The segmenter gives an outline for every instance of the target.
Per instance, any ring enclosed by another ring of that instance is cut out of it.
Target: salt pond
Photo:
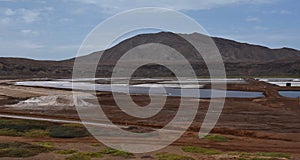
[[[256,92],[238,91],[210,89],[202,89],[203,85],[195,84],[194,80],[195,81],[199,81],[214,82],[208,79],[204,80],[202,79],[198,80],[192,79],[193,83],[186,83],[182,85],[176,84],[174,80],[170,83],[142,84],[135,85],[119,84],[93,84],[89,82],[81,82],[74,80],[65,80],[43,81],[32,81],[16,82],[15,85],[30,86],[48,87],[55,88],[67,89],[86,90],[92,90],[113,92],[135,94],[149,94],[157,95],[174,96],[178,96],[196,98],[225,98],[223,97],[232,98],[251,98],[264,97],[263,92]],[[214,81],[225,83],[226,79],[221,80],[219,79]],[[233,80],[239,83],[243,81],[240,80]]]
[[[279,94],[283,96],[292,98],[296,98],[300,97],[300,91],[279,91]]]
[[[280,86],[284,86],[282,87],[287,86],[296,87],[300,86],[300,79],[298,78],[256,78],[257,80],[272,84],[273,84]]]

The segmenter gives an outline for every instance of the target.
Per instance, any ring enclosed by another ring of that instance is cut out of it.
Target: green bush
[[[0,118],[0,135],[7,136],[24,136],[36,138],[37,137],[48,137],[48,136],[56,138],[74,138],[85,137],[90,135],[83,125],[79,124],[62,124],[62,125],[55,123],[49,122],[45,122],[30,120],[13,119],[5,118]]]
[[[89,153],[84,153],[87,155],[91,157],[92,158],[102,158],[103,157],[101,152],[93,152]]]
[[[0,128],[3,129],[12,129],[16,131],[17,132],[25,132],[29,130],[36,129],[45,130],[50,124],[54,125],[52,123],[29,120],[13,119],[0,118]]]
[[[20,136],[20,133],[13,129],[3,128],[4,129],[0,129],[0,136]]]
[[[36,142],[33,144],[40,146],[50,149],[53,149],[54,147],[53,143],[49,142]]]
[[[34,129],[27,131],[24,133],[23,132],[23,136],[28,137],[34,138],[38,138],[49,137],[49,131],[45,130],[37,129]]]
[[[91,160],[91,157],[83,153],[76,153],[66,158],[66,160]]]
[[[62,126],[53,126],[48,128],[49,132],[49,136],[55,138],[77,138],[89,136],[89,135],[88,131],[84,128],[78,127]]]
[[[229,140],[227,138],[220,135],[208,135],[203,138],[206,139],[213,141],[220,142],[228,142]]]
[[[91,146],[96,147],[98,147],[103,146],[99,143],[95,143],[97,144],[91,144]]]
[[[59,150],[54,153],[61,154],[73,154],[78,152],[75,150]]]
[[[159,160],[195,160],[194,158],[186,156],[174,154],[160,153],[158,154],[156,154],[156,155],[158,159]]]
[[[183,146],[182,149],[184,152],[195,153],[201,153],[207,155],[213,155],[220,154],[221,152],[217,150],[204,148],[193,146]]]
[[[258,152],[256,153],[255,154],[255,155],[260,156],[268,157],[277,158],[290,158],[291,156],[289,154],[285,153],[271,152]]]
[[[88,160],[92,158],[103,158],[102,153],[98,152],[79,152],[75,150],[59,150],[54,153],[61,154],[65,154],[63,155],[71,154],[73,154],[65,159],[67,160],[86,160],[84,159]]]
[[[229,155],[238,156],[242,158],[253,158],[250,160],[254,160],[257,159],[255,160],[263,159],[261,160],[276,158],[285,158],[289,159],[291,157],[290,155],[286,153],[270,152],[256,152],[252,153],[244,152],[231,152],[227,154]]]
[[[48,152],[50,151],[50,149],[45,147],[31,144],[18,142],[13,142],[15,143],[0,143],[0,157],[28,157],[38,155],[39,153]]]
[[[134,157],[134,154],[132,153],[127,152],[123,151],[121,151],[111,148],[106,148],[104,149],[99,153],[113,155],[113,156],[117,156],[125,158],[130,158]]]

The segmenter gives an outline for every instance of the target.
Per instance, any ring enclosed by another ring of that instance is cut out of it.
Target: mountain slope
[[[291,59],[300,57],[300,51],[288,48],[274,49],[272,49],[265,47],[257,45],[253,45],[245,43],[241,43],[234,41],[221,38],[213,38],[213,39],[218,47],[223,58],[225,62],[252,62],[256,63],[261,62],[268,62],[275,61],[283,59]]]
[[[288,48],[274,49],[270,49],[266,47],[238,42],[222,38],[212,37],[221,54],[225,64],[227,75],[234,76],[296,76],[300,75],[300,51]],[[190,38],[195,39],[201,43],[201,39],[204,36],[198,33],[177,35],[177,34],[166,32],[162,32],[154,34],[141,34],[123,41],[117,45],[105,51],[97,52],[79,58],[80,62],[90,65],[99,55],[103,53],[97,71],[97,76],[110,76],[114,65],[123,54],[134,48],[134,52],[143,52],[143,48],[142,44],[157,43],[167,45],[174,48],[190,61],[199,76],[207,76],[208,74],[205,64],[193,46],[192,46],[180,36],[188,36]],[[1,78],[6,77],[18,77],[22,78],[27,77],[54,77],[58,78],[67,77],[71,77],[73,67],[74,59],[59,61],[41,61],[17,58],[0,58],[0,74]],[[161,66],[152,66],[148,65],[139,69],[135,76],[169,76],[170,74],[167,69]],[[174,65],[182,65],[179,63],[174,63]],[[147,47],[151,48],[151,44]],[[200,59],[197,61],[194,59]],[[124,67],[126,69],[126,63]]]

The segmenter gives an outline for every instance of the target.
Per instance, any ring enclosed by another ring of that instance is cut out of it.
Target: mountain
[[[0,57],[0,78],[33,78],[60,77],[69,77],[72,73],[72,68],[73,62],[69,61],[44,61],[36,60],[21,58],[8,58]]]
[[[169,46],[182,54],[192,65],[199,76],[207,76],[208,72],[205,64],[202,58],[195,48],[187,41],[183,37],[190,39],[199,44],[204,44],[200,51],[210,56],[209,44],[206,44],[207,37],[198,33],[188,34],[176,34],[168,32],[161,32],[153,34],[141,34],[125,40],[110,49],[103,51],[95,52],[77,59],[77,61],[85,66],[92,65],[93,61],[98,58],[101,53],[102,55],[97,70],[97,76],[110,76],[112,72],[113,67],[122,56],[128,51],[137,55],[123,63],[125,69],[136,60],[143,59],[143,54],[137,54],[140,53],[149,52],[149,49],[160,52],[160,56],[155,57],[159,62],[169,58],[174,63],[171,65],[177,65],[181,67],[187,66],[165,55],[175,52],[167,48],[160,48],[153,43],[157,43]],[[272,49],[262,46],[243,43],[221,38],[213,37],[212,38],[220,52],[225,65],[227,75],[234,76],[300,76],[300,51],[290,48]],[[22,78],[41,77],[49,77],[64,78],[71,77],[74,62],[75,58],[61,61],[42,61],[18,58],[0,58],[0,77]],[[168,69],[162,66],[153,64],[149,64],[140,68],[133,74],[136,76],[171,76],[172,74]],[[211,61],[215,58],[210,57]]]

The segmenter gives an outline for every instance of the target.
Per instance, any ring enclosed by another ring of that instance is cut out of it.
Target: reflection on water
[[[261,92],[234,91],[229,91],[213,89],[202,89],[203,85],[186,84],[181,86],[179,85],[174,86],[174,83],[169,84],[163,83],[165,84],[146,84],[138,85],[116,84],[94,84],[87,82],[78,82],[73,80],[73,82],[65,80],[59,80],[55,81],[34,81],[16,82],[16,85],[46,87],[67,89],[90,90],[94,90],[101,91],[106,91],[110,92],[113,90],[114,92],[136,94],[149,94],[151,88],[151,94],[157,95],[174,96],[178,96],[196,98],[224,98],[225,96],[228,98],[251,98],[264,97],[263,93]]]
[[[299,98],[300,96],[300,91],[279,91],[279,94],[286,97],[295,98]]]

